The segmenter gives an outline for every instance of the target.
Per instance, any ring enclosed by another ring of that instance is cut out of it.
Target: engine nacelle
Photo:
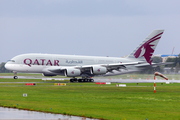
[[[80,76],[81,75],[81,71],[78,69],[70,68],[68,68],[66,69],[64,75],[65,73],[65,76],[69,77],[73,77]]]
[[[107,72],[107,68],[106,67],[96,66],[92,66],[92,68],[90,70],[91,74],[98,75],[102,74],[106,74]]]

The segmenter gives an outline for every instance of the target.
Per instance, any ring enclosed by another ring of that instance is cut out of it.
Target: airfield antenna
[[[174,47],[175,48],[174,46],[171,54],[172,57],[174,51]]]

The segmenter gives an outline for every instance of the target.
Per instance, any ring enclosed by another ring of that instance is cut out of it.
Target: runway
[[[148,79],[150,80],[144,79],[124,79],[118,78],[120,79],[116,78],[112,79],[106,78],[105,77],[103,78],[96,77],[92,79],[94,79],[94,82],[106,82],[121,83],[153,83],[154,81],[154,79]],[[44,77],[40,77],[24,76],[18,76],[18,79],[42,79],[44,81],[48,81],[55,80],[57,81],[68,80],[71,78],[60,78]],[[158,79],[156,78],[155,82],[158,83],[163,83],[167,82],[174,83],[180,83],[180,80],[168,80]],[[13,76],[0,76],[0,78],[13,78]]]
[[[71,116],[59,114],[46,113],[33,111],[22,110],[11,108],[6,108],[0,107],[0,120],[5,120],[3,119],[10,120],[16,120],[20,119],[27,120],[84,120],[82,119],[91,120],[96,120],[98,119],[93,119],[80,117],[76,116]]]

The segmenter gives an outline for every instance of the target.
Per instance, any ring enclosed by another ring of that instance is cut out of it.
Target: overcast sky
[[[17,55],[25,53],[39,53],[62,54],[78,55],[97,56],[104,56],[121,57],[130,54],[143,40],[147,36],[155,29],[164,29],[165,31],[155,51],[155,54],[171,54],[173,47],[175,47],[174,54],[180,54],[180,40],[179,36],[180,32],[180,0],[0,0],[0,63],[8,60]]]

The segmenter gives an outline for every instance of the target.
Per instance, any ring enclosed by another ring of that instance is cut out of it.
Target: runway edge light
[[[27,93],[23,93],[23,97],[27,97]]]

